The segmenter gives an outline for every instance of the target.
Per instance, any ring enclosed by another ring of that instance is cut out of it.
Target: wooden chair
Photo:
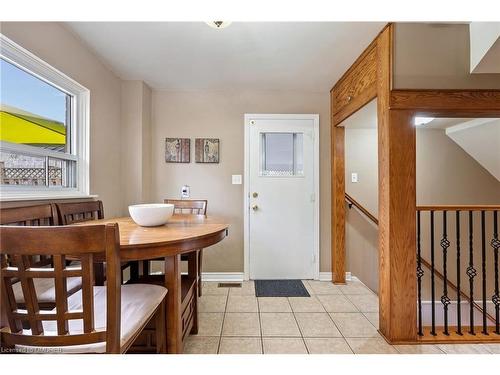
[[[174,214],[204,215],[206,216],[208,200],[191,200],[169,199],[164,199],[164,203],[173,204],[174,206]],[[197,249],[199,250],[195,250],[198,258],[198,267],[197,271],[198,285],[198,296],[202,297],[202,283],[201,279],[202,267],[202,249]],[[150,260],[142,262],[143,272],[145,275],[149,275],[149,266]],[[181,261],[187,261],[189,257],[189,254],[185,254],[181,256]],[[163,260],[161,259],[153,259],[156,260]]]
[[[0,209],[0,225],[19,226],[52,226],[60,224],[55,204],[43,204],[33,206],[10,208],[4,208]],[[34,279],[34,285],[39,301],[40,306],[44,309],[53,309],[55,306],[55,292],[53,280],[44,278]],[[32,267],[43,267],[52,265],[52,258],[43,255],[29,259]],[[70,277],[66,279],[68,293],[72,294],[81,288],[81,278]],[[14,295],[16,301],[20,307],[25,307],[25,302],[22,291],[21,282],[13,283]]]
[[[0,285],[2,296],[2,316],[7,318],[8,326],[1,329],[1,346],[21,352],[124,353],[152,318],[156,318],[157,352],[166,352],[165,315],[165,298],[167,291],[164,287],[155,285],[121,285],[121,277],[118,224],[105,225],[37,227],[0,226],[0,255],[2,259]],[[40,277],[53,279],[56,287],[56,308],[49,312],[41,312],[33,280]],[[107,286],[94,286],[93,261],[95,256],[104,256],[106,261]],[[47,269],[30,268],[29,257],[43,255],[52,257],[54,267]],[[27,310],[19,310],[13,294],[12,279],[20,279]],[[82,277],[82,289],[69,297],[65,281],[69,277]],[[66,267],[65,256],[81,256],[81,268]],[[9,266],[5,261],[7,255],[14,260],[14,266]],[[29,329],[23,329],[23,322],[28,323]]]
[[[207,210],[208,200],[190,200],[168,199],[164,199],[164,203],[174,204],[174,213],[179,214],[183,214],[202,215],[206,216]],[[202,249],[197,250],[198,262],[198,294],[201,298],[202,294],[202,282],[201,278],[202,270],[202,256],[203,252]],[[188,255],[181,256],[181,260],[186,261],[188,260]]]
[[[164,203],[174,204],[174,213],[181,214],[206,215],[208,200],[191,200],[169,199],[164,199]]]

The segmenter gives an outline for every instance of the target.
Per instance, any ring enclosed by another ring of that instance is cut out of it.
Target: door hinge
[[[316,200],[315,193],[312,193],[310,197],[310,201],[312,202],[316,202],[314,201]]]
[[[314,265],[316,262],[316,254],[313,254],[312,259]]]

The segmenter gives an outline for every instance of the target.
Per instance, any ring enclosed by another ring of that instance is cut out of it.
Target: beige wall
[[[204,253],[204,272],[243,272],[243,185],[231,185],[231,174],[244,174],[244,113],[316,113],[320,115],[320,221],[321,271],[330,271],[330,180],[329,93],[267,91],[263,92],[219,91],[189,91],[183,92],[153,91],[152,134],[152,199],[158,202],[167,197],[179,197],[181,185],[188,184],[191,188],[191,198],[208,198],[208,212],[212,215],[223,216],[231,225],[228,238]],[[193,159],[190,164],[165,163],[165,137],[188,137],[192,139],[191,159],[195,158],[193,139],[197,137],[209,137],[220,138],[220,163],[208,165],[196,164]]]
[[[500,74],[470,74],[470,41],[468,24],[451,24],[409,23],[395,23],[394,88],[447,89],[464,89],[483,88],[496,89],[500,88]]]
[[[127,206],[131,204],[142,203],[146,202],[150,199],[151,187],[151,89],[141,81],[122,81],[121,88],[121,125],[122,141],[121,148],[122,156],[121,165],[123,212],[127,214]]]
[[[121,141],[120,114],[120,80],[108,69],[71,33],[62,24],[51,22],[44,23],[38,22],[17,23],[4,22],[0,23],[0,32],[64,73],[90,90],[90,194],[97,194],[104,202],[106,216],[114,216],[123,214],[120,180],[120,145]],[[28,205],[28,201],[20,203],[10,203],[11,206],[19,204]]]

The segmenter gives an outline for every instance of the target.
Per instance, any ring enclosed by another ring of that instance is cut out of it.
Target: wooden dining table
[[[197,333],[198,325],[198,299],[197,252],[221,241],[227,236],[229,225],[219,218],[201,215],[174,214],[165,225],[153,227],[142,227],[138,225],[129,217],[122,217],[96,220],[75,224],[84,225],[118,223],[120,235],[120,256],[122,262],[149,260],[163,258],[165,263],[165,271],[164,275],[142,275],[138,281],[150,282],[152,276],[168,289],[166,321],[167,329],[167,353],[183,353],[183,339],[190,333]],[[181,274],[181,254],[188,254],[188,271],[186,275]]]

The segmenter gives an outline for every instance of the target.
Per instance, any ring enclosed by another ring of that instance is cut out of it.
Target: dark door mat
[[[301,280],[255,280],[255,289],[257,297],[310,297],[309,293],[303,284]]]

